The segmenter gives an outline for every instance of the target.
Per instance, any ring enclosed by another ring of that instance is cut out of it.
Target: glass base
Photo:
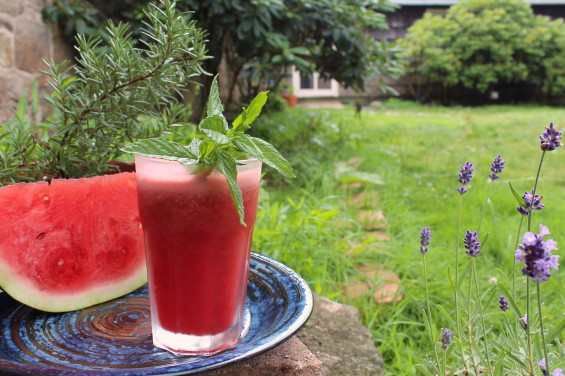
[[[236,333],[238,325],[223,332],[211,335],[191,335],[171,332],[160,328],[152,327],[153,337],[153,344],[158,347],[179,356],[211,356],[234,347],[246,336],[249,331],[251,320],[249,309],[245,309],[243,320],[243,325],[241,333]]]

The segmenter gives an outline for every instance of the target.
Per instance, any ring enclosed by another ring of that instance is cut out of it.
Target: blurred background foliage
[[[278,91],[290,65],[304,73],[318,72],[322,78],[337,80],[344,87],[363,91],[367,78],[378,76],[397,76],[401,73],[397,50],[389,42],[376,40],[365,32],[369,29],[380,29],[388,27],[384,13],[395,9],[385,1],[350,0],[346,1],[308,0],[177,0],[177,9],[192,12],[191,17],[207,34],[207,48],[212,59],[205,61],[204,69],[212,75],[202,77],[202,87],[198,96],[201,105],[207,97],[212,77],[221,71],[221,64],[225,65],[228,94],[226,101],[228,106],[247,102],[262,90]],[[58,0],[43,9],[44,20],[59,23],[69,38],[69,43],[73,43],[73,36],[78,33],[95,34],[103,33],[106,19],[131,23],[134,36],[142,37],[139,33],[142,10],[155,1],[147,0],[136,1],[98,0]]]
[[[420,101],[427,101],[432,84],[457,90],[470,89],[487,101],[493,90],[497,92],[500,101],[528,101],[549,102],[557,96],[565,94],[565,26],[563,20],[534,14],[529,4],[523,0],[463,0],[448,9],[445,15],[426,14],[409,28],[407,36],[399,43],[406,63],[406,73],[413,78],[415,98]]]

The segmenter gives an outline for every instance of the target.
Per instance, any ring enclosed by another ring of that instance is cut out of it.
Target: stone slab
[[[361,324],[358,310],[354,307],[338,303],[314,294],[314,310],[312,316],[302,329],[297,333],[298,337],[323,364],[323,376],[384,376],[384,365],[382,357],[374,345],[373,338],[369,330]]]
[[[226,367],[212,371],[199,374],[206,376],[322,376],[322,364],[302,342],[295,335],[287,341],[267,352],[245,361]]]
[[[32,73],[45,69],[45,65],[42,59],[50,57],[50,36],[48,28],[44,23],[36,22],[30,19],[19,18],[15,28],[15,59],[16,67],[20,70]]]
[[[12,39],[10,35],[0,32],[0,67],[8,68],[12,66],[13,62],[13,56]]]
[[[7,0],[0,0],[0,13],[5,13],[11,16],[16,16],[22,13],[24,8],[23,9],[23,5],[21,1]]]

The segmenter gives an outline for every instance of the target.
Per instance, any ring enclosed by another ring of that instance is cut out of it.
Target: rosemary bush
[[[49,82],[53,89],[53,94],[47,98],[54,112],[43,126],[47,131],[39,133],[33,123],[24,119],[6,123],[0,136],[0,185],[40,178],[74,178],[102,174],[113,167],[108,163],[121,155],[120,147],[136,139],[157,136],[180,119],[187,108],[179,104],[183,92],[193,78],[204,73],[201,64],[206,59],[204,32],[184,14],[177,12],[174,1],[164,0],[159,6],[150,6],[145,14],[143,48],[135,47],[128,24],[109,24],[104,35],[92,37],[78,36],[76,49],[78,53],[76,64],[71,66],[68,61],[57,64],[52,61],[46,61],[48,69],[45,73],[50,78]],[[145,123],[142,119],[154,119]]]

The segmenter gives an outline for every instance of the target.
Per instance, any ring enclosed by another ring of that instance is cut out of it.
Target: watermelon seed
[[[60,259],[57,264],[59,266],[63,265],[64,264],[64,260],[62,259]]]
[[[47,196],[43,198],[44,201],[48,201],[49,199],[49,197]]]
[[[43,232],[39,233],[36,237],[36,239],[42,240],[40,239],[42,239],[47,235]]]

